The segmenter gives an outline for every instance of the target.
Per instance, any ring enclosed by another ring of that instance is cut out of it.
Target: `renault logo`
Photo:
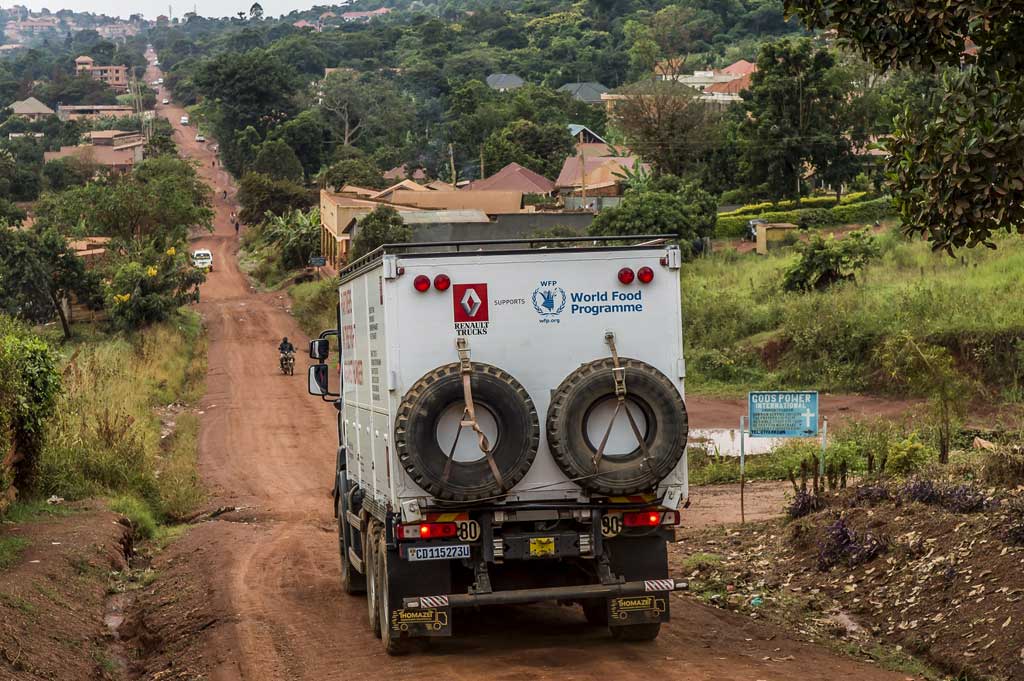
[[[467,317],[471,318],[476,317],[480,310],[482,305],[482,301],[474,288],[467,288],[460,301],[460,304]]]

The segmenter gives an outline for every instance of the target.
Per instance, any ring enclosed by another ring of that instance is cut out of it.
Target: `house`
[[[568,129],[570,134],[577,143],[600,144],[607,144],[605,139],[588,128],[587,126],[579,124],[569,124]]]
[[[380,202],[349,196],[322,190],[320,196],[321,234],[321,254],[327,258],[328,265],[336,269],[347,260],[351,242],[353,223],[382,205],[387,205]],[[407,212],[414,209],[399,206],[392,206],[401,213]]]
[[[77,75],[89,75],[94,79],[104,83],[116,91],[127,92],[129,86],[128,73],[128,67],[124,65],[97,66],[91,57],[83,55],[75,59],[76,71]]]
[[[492,190],[447,192],[443,191],[416,191],[405,189],[399,189],[387,195],[386,200],[389,204],[421,209],[446,210],[481,210],[488,214],[517,213],[523,209],[523,193],[519,191],[500,191]]]
[[[474,181],[462,191],[503,191],[520,192],[524,194],[551,194],[555,188],[555,183],[543,176],[516,163],[510,163],[496,173],[485,179]]]
[[[579,209],[597,210],[617,205],[623,194],[623,181],[627,172],[635,170],[640,162],[636,156],[622,157],[593,157],[578,156],[567,158],[556,182],[556,189],[563,198],[567,209]],[[641,164],[642,168],[649,171],[649,164]]]
[[[86,144],[75,146],[62,146],[59,151],[51,152],[44,152],[44,163],[60,159],[75,157],[102,166],[117,174],[124,174],[129,172],[133,169],[135,164],[140,163],[144,157],[144,143],[140,142],[119,146],[105,146],[90,144]]]
[[[310,29],[319,30],[318,25],[303,19],[295,22],[294,21],[292,25],[297,28],[302,29]]]
[[[568,83],[558,88],[558,92],[565,92],[578,101],[593,105],[602,105],[601,95],[610,89],[598,82],[590,82],[582,82]]]
[[[757,65],[746,60],[742,59],[726,67],[721,70],[721,73],[732,75],[738,78],[741,77],[748,76],[758,71]]]
[[[359,11],[345,12],[341,14],[341,19],[345,22],[366,22],[386,15],[393,11],[389,8],[383,7],[376,10],[370,11]]]
[[[415,192],[427,192],[432,191],[425,186],[404,178],[396,184],[373,194],[370,198],[376,201],[388,201],[397,191],[401,190]]]
[[[13,116],[30,121],[38,121],[56,115],[54,111],[34,97],[29,97],[27,99],[15,102],[11,106]]]
[[[750,88],[752,81],[752,74],[747,74],[729,81],[715,83],[706,87],[703,92],[707,95],[716,95],[720,94],[740,96],[745,91]]]
[[[576,143],[576,155],[590,157],[625,157],[632,156],[632,152],[626,145],[614,145],[607,143]]]
[[[406,179],[421,180],[426,180],[427,176],[425,172],[422,168],[416,168],[410,178],[408,165],[403,165],[391,169],[383,174],[384,179],[391,180],[402,180]]]
[[[486,77],[486,83],[490,88],[500,92],[505,92],[520,88],[525,85],[525,81],[517,75],[513,74],[499,73],[495,73]]]
[[[92,144],[98,146],[121,147],[138,144],[144,144],[144,139],[142,133],[135,131],[105,130],[85,132],[85,137]]]
[[[135,115],[135,111],[132,106],[120,105],[58,105],[57,115],[61,121],[80,120],[89,120],[108,117],[129,117]]]
[[[620,102],[638,99],[652,100],[648,108],[655,109],[663,102],[669,102],[676,98],[687,98],[723,110],[734,103],[742,102],[741,95],[732,93],[704,92],[705,84],[698,89],[694,86],[670,81],[654,83],[641,81],[623,86],[602,95],[602,99],[606,104],[608,118],[615,118],[616,108]]]

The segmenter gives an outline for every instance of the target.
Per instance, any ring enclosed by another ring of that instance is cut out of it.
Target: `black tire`
[[[381,624],[381,639],[386,653],[390,656],[400,656],[408,654],[414,646],[414,641],[409,638],[401,638],[398,633],[393,630],[391,623],[391,612],[390,601],[391,585],[388,570],[388,562],[391,556],[382,536],[376,554],[376,564],[375,575],[378,581],[378,594],[379,614],[378,619]]]
[[[363,557],[365,574],[367,586],[367,607],[369,628],[375,636],[381,637],[381,626],[379,602],[380,596],[379,588],[380,584],[376,574],[376,556],[377,550],[376,543],[378,534],[375,521],[370,521],[363,543],[364,551]]]
[[[616,400],[612,358],[605,358],[584,365],[569,375],[553,394],[547,416],[547,439],[552,455],[564,473],[589,492],[606,495],[627,495],[651,490],[675,468],[684,453],[688,434],[688,421],[685,406],[677,389],[665,375],[650,365],[635,359],[621,358],[620,364],[624,369],[626,391],[631,411],[640,410],[646,423],[638,425],[647,429],[642,435],[652,461],[645,461],[643,450],[638,446],[633,452],[614,457],[602,456],[596,470],[593,460],[601,442],[591,442],[586,430],[586,423],[591,410],[608,400]],[[621,413],[617,419],[626,419]]]
[[[616,626],[610,627],[612,636],[615,640],[627,642],[648,642],[656,639],[660,631],[661,623],[647,623],[624,626]]]
[[[436,429],[438,421],[448,408],[464,402],[463,383],[459,363],[442,366],[423,377],[405,395],[399,408],[395,428],[395,447],[400,460],[414,481],[429,494],[442,499],[454,501],[472,501],[498,495],[514,486],[526,475],[536,456],[539,445],[540,430],[536,409],[525,388],[509,374],[491,365],[474,363],[471,384],[474,405],[490,412],[497,423],[498,437],[492,445],[492,456],[505,484],[503,488],[495,478],[485,457],[471,462],[453,462],[449,479],[443,480],[448,455],[437,442]],[[477,437],[469,428],[463,430],[460,437]]]
[[[347,505],[346,499],[347,495],[343,490],[340,494],[337,506],[338,526],[338,538],[341,572],[341,584],[343,592],[349,595],[361,594],[366,592],[366,582],[365,575],[359,573],[351,563],[348,553],[352,531],[348,526],[346,517]],[[343,486],[338,488],[344,490]]]
[[[586,620],[589,624],[596,626],[608,626],[608,608],[607,599],[601,599],[588,599],[581,602],[582,609]]]

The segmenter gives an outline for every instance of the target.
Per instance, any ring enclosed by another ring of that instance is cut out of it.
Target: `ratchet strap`
[[[610,434],[620,411],[625,412],[628,421],[642,451],[645,463],[651,459],[645,440],[635,420],[626,403],[627,391],[625,381],[625,369],[622,365],[618,354],[613,333],[608,331],[605,335],[605,340],[610,348],[613,366],[612,371],[615,389],[616,403],[615,409],[600,443],[592,459],[595,472],[598,472]]]
[[[502,490],[506,488],[502,475],[492,455],[492,448],[486,435],[478,425],[472,394],[471,379],[473,371],[467,338],[458,337],[457,344],[463,387],[465,407],[455,440],[449,453],[442,478],[442,482],[446,482],[449,478],[456,448],[463,428],[470,427],[477,435],[479,448],[484,453],[493,476]]]

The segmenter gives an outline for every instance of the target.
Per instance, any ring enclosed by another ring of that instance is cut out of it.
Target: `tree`
[[[282,139],[267,140],[259,146],[251,171],[264,174],[278,180],[286,180],[300,184],[304,178],[304,171],[302,163],[289,145]]]
[[[262,7],[259,2],[254,2],[251,6],[249,10],[249,15],[250,19],[258,21],[263,19],[264,11]]]
[[[173,247],[159,249],[151,245],[141,249],[137,249],[114,268],[107,290],[107,304],[114,326],[126,330],[134,330],[150,324],[166,320],[181,306],[199,299],[199,286],[206,278],[202,270],[192,267],[186,250]]]
[[[383,245],[393,243],[404,243],[410,241],[412,237],[412,229],[405,225],[400,214],[393,208],[389,206],[380,206],[357,223],[355,235],[349,257],[350,262],[360,258]]]
[[[513,162],[517,163],[533,171],[549,177],[557,176],[565,158],[573,152],[572,139],[565,126],[557,123],[538,124],[527,120],[518,120],[491,134],[482,146],[486,167],[494,172]]]
[[[72,293],[83,303],[99,305],[99,277],[85,269],[83,262],[69,247],[64,237],[52,229],[41,233],[29,230],[14,231],[0,228],[0,308],[6,313],[32,323],[46,323],[56,316],[60,319],[65,338],[71,338],[71,329],[62,304]]]
[[[353,185],[373,189],[384,189],[387,184],[383,178],[381,169],[372,160],[362,157],[339,160],[320,174],[320,184],[324,187],[333,187],[338,190],[347,185]]]
[[[307,209],[315,203],[316,197],[302,186],[286,180],[277,180],[264,174],[249,172],[241,179],[238,196],[241,207],[239,217],[244,224],[255,225],[260,223],[268,213],[280,215],[294,209]]]
[[[621,88],[623,98],[615,102],[613,116],[616,123],[623,131],[632,150],[653,164],[659,172],[682,176],[690,173],[700,165],[709,147],[711,132],[717,117],[712,108],[698,99],[694,90],[673,80],[649,80]]]
[[[712,235],[717,219],[717,200],[694,184],[683,186],[682,191],[672,193],[664,191],[628,192],[619,206],[600,212],[595,218],[589,231],[593,235],[620,236],[655,235],[672,234],[687,245],[698,238]]]
[[[311,256],[320,252],[321,224],[319,208],[314,208],[306,212],[294,210],[282,215],[269,215],[259,228],[261,242],[272,249],[279,255],[282,265],[287,268],[297,268],[307,266]]]
[[[324,143],[326,131],[323,121],[316,111],[305,111],[272,131],[270,135],[270,139],[280,139],[286,142],[301,162],[307,176],[313,176],[320,170],[324,155]]]
[[[744,103],[749,115],[740,129],[745,174],[751,184],[765,184],[772,198],[800,197],[802,177],[809,168],[825,171],[833,182],[840,183],[857,174],[849,159],[852,155],[852,145],[846,130],[844,113],[848,93],[838,80],[829,76],[836,61],[828,51],[816,48],[809,39],[791,40],[785,39],[762,46],[758,59],[758,71],[754,75]]]
[[[391,82],[378,78],[363,79],[349,72],[334,72],[325,79],[322,86],[323,93],[320,106],[325,119],[334,133],[337,142],[344,146],[351,146],[368,139],[401,139],[403,132],[413,126],[412,108],[409,102]]]
[[[43,166],[43,175],[48,189],[55,192],[60,192],[72,187],[82,186],[96,175],[100,167],[89,159],[77,156],[52,160]]]
[[[993,247],[992,236],[999,231],[1024,233],[1024,153],[1017,132],[1024,117],[1024,79],[1019,68],[1024,61],[1024,41],[1020,41],[1022,3],[973,0],[945,4],[916,0],[900,3],[848,0],[788,0],[787,6],[812,27],[834,29],[878,67],[886,69],[904,66],[926,70],[947,67],[941,97],[930,112],[908,110],[894,121],[893,133],[887,145],[895,196],[907,233],[925,235],[936,249],[952,250],[982,244]]]

